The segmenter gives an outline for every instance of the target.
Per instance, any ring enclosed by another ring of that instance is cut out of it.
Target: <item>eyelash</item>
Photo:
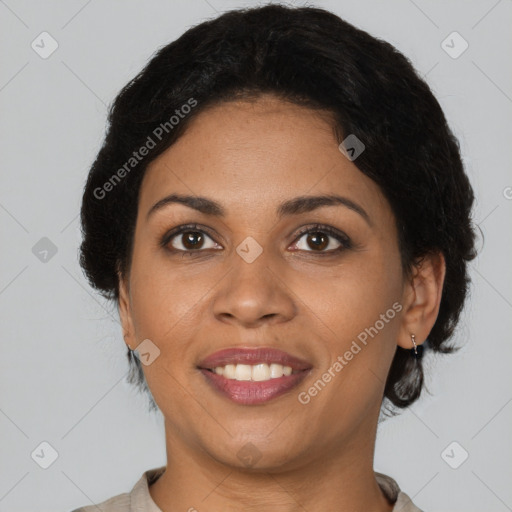
[[[310,253],[314,253],[327,256],[337,254],[346,249],[351,249],[353,245],[349,237],[343,233],[329,226],[321,224],[315,224],[299,230],[295,239],[297,242],[303,235],[311,233],[319,233],[326,234],[334,238],[341,244],[338,248],[327,251],[304,251]],[[208,236],[213,239],[212,235],[210,235],[207,229],[197,224],[186,224],[173,229],[164,235],[160,243],[161,247],[173,253],[180,253],[187,254],[191,256],[203,252],[205,249],[191,250],[183,250],[168,247],[173,238],[181,234],[188,232],[197,232]]]

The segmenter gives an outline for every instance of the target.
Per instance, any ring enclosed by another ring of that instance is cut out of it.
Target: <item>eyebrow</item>
[[[280,204],[276,212],[279,219],[285,216],[296,215],[309,212],[324,206],[343,206],[359,214],[370,225],[372,225],[369,215],[362,207],[353,201],[345,197],[334,194],[314,196],[312,195],[299,196],[288,200]],[[217,202],[204,196],[198,196],[175,194],[171,194],[161,199],[151,207],[147,214],[146,219],[159,210],[171,204],[182,204],[198,211],[206,215],[224,218],[226,215],[226,210]]]

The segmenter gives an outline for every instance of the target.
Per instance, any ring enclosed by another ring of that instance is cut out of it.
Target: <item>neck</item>
[[[269,467],[262,469],[238,467],[221,463],[196,446],[191,446],[175,436],[166,423],[166,436],[168,460],[165,473],[149,488],[152,499],[163,512],[178,510],[220,512],[247,510],[262,512],[270,509],[274,512],[304,512],[368,510],[379,512],[391,512],[393,505],[388,502],[377,483],[373,469],[373,458],[376,422],[372,433],[368,432],[335,449],[331,445],[324,452],[317,450],[302,454],[295,463],[287,463],[287,467]]]

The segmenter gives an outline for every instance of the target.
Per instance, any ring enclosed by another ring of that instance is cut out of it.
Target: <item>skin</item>
[[[141,187],[130,273],[120,277],[119,309],[127,344],[133,348],[148,338],[160,349],[160,356],[143,369],[151,391],[165,419],[167,465],[165,473],[148,490],[160,510],[258,511],[393,510],[374,479],[373,460],[377,423],[386,379],[397,345],[411,349],[411,332],[419,345],[426,339],[437,317],[445,270],[443,256],[432,253],[408,275],[402,270],[394,215],[380,188],[341,153],[328,115],[265,95],[253,101],[235,101],[208,108],[194,118],[183,136],[149,165]],[[262,405],[239,405],[212,389],[196,366],[205,356],[227,347],[275,347],[311,362],[312,370],[299,387]],[[311,387],[364,330],[374,324],[396,302],[403,307],[307,405],[299,402],[298,393]],[[339,194],[367,211],[368,219],[344,205],[324,206],[312,211],[278,218],[275,210],[285,201],[301,195]],[[153,205],[171,193],[208,197],[221,204],[227,213],[222,218],[202,213],[182,204],[171,203],[147,216]],[[309,234],[297,236],[299,229],[318,222],[330,226],[349,236],[353,246],[331,252],[342,244],[329,234],[323,234],[326,243],[319,249]],[[186,244],[186,235],[177,235],[164,249],[159,242],[171,228],[194,222],[209,229],[195,249]],[[235,250],[248,237],[254,238],[264,251],[249,264]],[[250,442],[260,459],[250,468],[236,454]]]

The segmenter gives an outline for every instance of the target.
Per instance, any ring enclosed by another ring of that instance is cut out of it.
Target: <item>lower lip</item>
[[[308,370],[293,374],[264,381],[240,381],[233,379],[229,379],[205,369],[201,369],[202,374],[205,376],[210,385],[216,390],[234,402],[244,405],[249,405],[265,403],[289,391],[298,385],[305,377],[308,373]]]

